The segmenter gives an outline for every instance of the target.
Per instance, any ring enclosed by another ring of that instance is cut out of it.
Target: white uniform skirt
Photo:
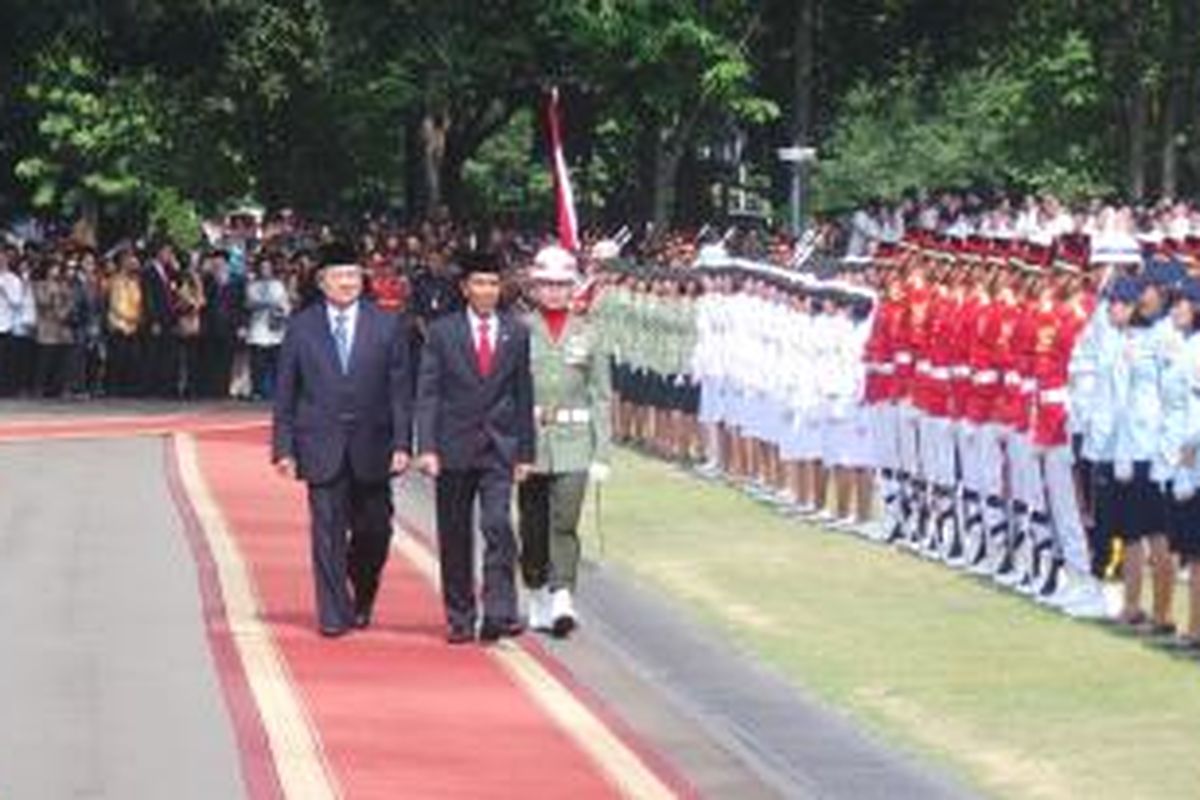
[[[873,429],[871,420],[872,412],[867,406],[859,405],[851,408],[846,416],[827,419],[823,426],[822,443],[822,460],[828,466],[855,468],[870,467],[875,461]]]
[[[744,433],[741,429],[745,427],[746,419],[745,407],[746,399],[746,392],[741,385],[731,380],[722,381],[721,408],[723,421],[728,425],[735,428]]]
[[[699,421],[705,424],[717,424],[725,421],[726,417],[725,408],[725,382],[722,378],[714,376],[706,376],[700,380],[700,406],[698,416]]]
[[[789,413],[787,435],[781,443],[781,458],[788,461],[814,461],[821,458],[822,450],[822,430],[819,419],[813,415]]]
[[[743,435],[760,440],[767,440],[769,434],[773,429],[775,418],[775,409],[769,397],[764,393],[753,389],[743,391],[740,406],[740,426],[743,430]]]

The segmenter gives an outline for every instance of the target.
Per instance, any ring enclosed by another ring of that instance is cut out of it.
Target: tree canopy
[[[387,207],[417,218],[444,207],[454,215],[548,220],[551,211],[542,122],[546,90],[556,84],[564,94],[568,157],[576,173],[585,222],[702,222],[720,217],[725,196],[713,188],[761,179],[776,210],[786,202],[787,174],[775,150],[794,143],[818,148],[811,193],[819,209],[839,209],[875,196],[894,197],[912,189],[989,184],[1066,195],[1174,196],[1195,191],[1200,179],[1200,0],[1024,0],[984,4],[958,0],[681,0],[123,0],[84,4],[61,0],[0,0],[0,214],[32,210],[123,224],[147,224],[186,237],[200,215],[246,199],[334,216]]]

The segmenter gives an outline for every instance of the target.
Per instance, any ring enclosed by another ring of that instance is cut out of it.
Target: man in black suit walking
[[[466,310],[441,317],[430,325],[420,363],[416,408],[419,467],[436,479],[436,507],[443,595],[448,624],[447,640],[454,645],[474,640],[478,609],[473,588],[473,505],[478,499],[484,543],[482,614],[478,637],[484,642],[521,634],[514,574],[517,549],[510,512],[513,483],[524,481],[536,456],[528,330],[516,319],[497,310],[501,294],[500,263],[491,255],[475,254],[463,259],[464,275],[459,285],[467,301]]]
[[[273,431],[273,460],[281,475],[307,481],[311,519],[312,555],[320,632],[328,637],[369,626],[390,539],[392,508],[389,478],[408,469],[411,447],[411,388],[409,326],[404,316],[384,313],[362,297],[363,273],[351,249],[331,244],[323,253],[319,282],[324,299],[292,317],[280,353]]]

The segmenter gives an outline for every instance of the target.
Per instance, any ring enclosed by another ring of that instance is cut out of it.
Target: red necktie
[[[491,372],[493,356],[493,350],[489,334],[489,319],[485,317],[480,319],[478,328],[479,336],[479,340],[477,348],[477,358],[479,373],[486,378]]]

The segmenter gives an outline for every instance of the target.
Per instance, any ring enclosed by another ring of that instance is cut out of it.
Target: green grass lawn
[[[931,758],[989,796],[1011,798],[1200,798],[1200,663],[1177,659],[1092,624],[1074,622],[970,578],[844,534],[832,534],[784,518],[733,489],[695,479],[670,466],[622,451],[602,497],[604,556],[684,604],[701,619],[720,628],[735,643],[892,742]],[[600,556],[591,499],[583,516],[586,553]]]

